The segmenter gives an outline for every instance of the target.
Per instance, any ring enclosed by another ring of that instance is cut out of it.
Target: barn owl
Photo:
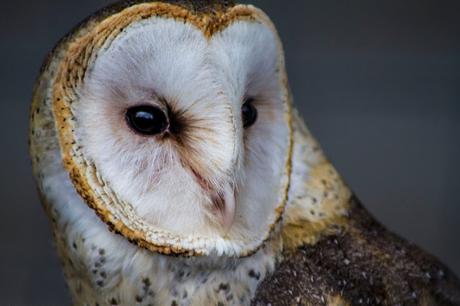
[[[42,201],[52,224],[55,242],[74,305],[460,305],[460,287],[457,278],[434,258],[386,230],[369,215],[332,166],[294,108],[289,91],[282,46],[274,25],[264,13],[255,7],[222,0],[136,1],[119,2],[94,14],[59,42],[46,60],[35,88],[31,112],[30,151]]]

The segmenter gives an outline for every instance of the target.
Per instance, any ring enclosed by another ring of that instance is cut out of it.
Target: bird
[[[268,16],[255,6],[227,0],[165,0],[161,1],[125,0],[108,6],[90,16],[58,42],[45,61],[35,85],[30,114],[30,154],[42,204],[51,224],[56,248],[74,305],[172,305],[460,305],[460,287],[458,277],[434,257],[386,229],[365,208],[331,163],[295,108],[288,82],[283,47],[276,28]]]

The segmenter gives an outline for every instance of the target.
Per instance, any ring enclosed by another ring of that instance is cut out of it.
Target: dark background
[[[432,252],[460,274],[460,198],[460,100],[460,2],[435,0],[335,1],[330,0],[302,1],[261,0],[252,2],[266,11],[277,25],[285,45],[290,80],[296,102],[309,126],[341,173],[371,211],[388,227]],[[66,305],[69,301],[51,239],[48,222],[38,200],[31,173],[27,150],[28,110],[34,81],[43,58],[56,41],[84,17],[110,2],[101,0],[3,1],[0,7],[1,110],[0,115],[1,167],[0,176],[0,242],[0,305]]]

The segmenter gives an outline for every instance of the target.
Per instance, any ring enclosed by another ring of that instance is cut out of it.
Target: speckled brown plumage
[[[285,259],[281,262],[273,275],[265,280],[259,288],[258,293],[252,305],[335,305],[338,300],[344,305],[460,305],[460,284],[457,278],[435,258],[411,244],[391,233],[374,220],[354,197],[352,201],[353,209],[350,215],[348,227],[338,228],[336,234],[324,237],[314,246],[302,246],[291,253],[287,253]]]

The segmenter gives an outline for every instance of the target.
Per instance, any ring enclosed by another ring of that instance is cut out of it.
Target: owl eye
[[[165,132],[168,127],[168,120],[166,114],[162,110],[157,107],[152,106],[148,105],[143,105],[139,106],[136,106],[128,109],[126,113],[126,120],[129,126],[136,132],[142,135],[151,136],[159,134]]]
[[[253,125],[257,120],[258,114],[257,110],[253,104],[254,100],[255,99],[249,98],[251,99],[246,100],[242,107],[242,112],[243,124],[244,128],[247,128]]]

